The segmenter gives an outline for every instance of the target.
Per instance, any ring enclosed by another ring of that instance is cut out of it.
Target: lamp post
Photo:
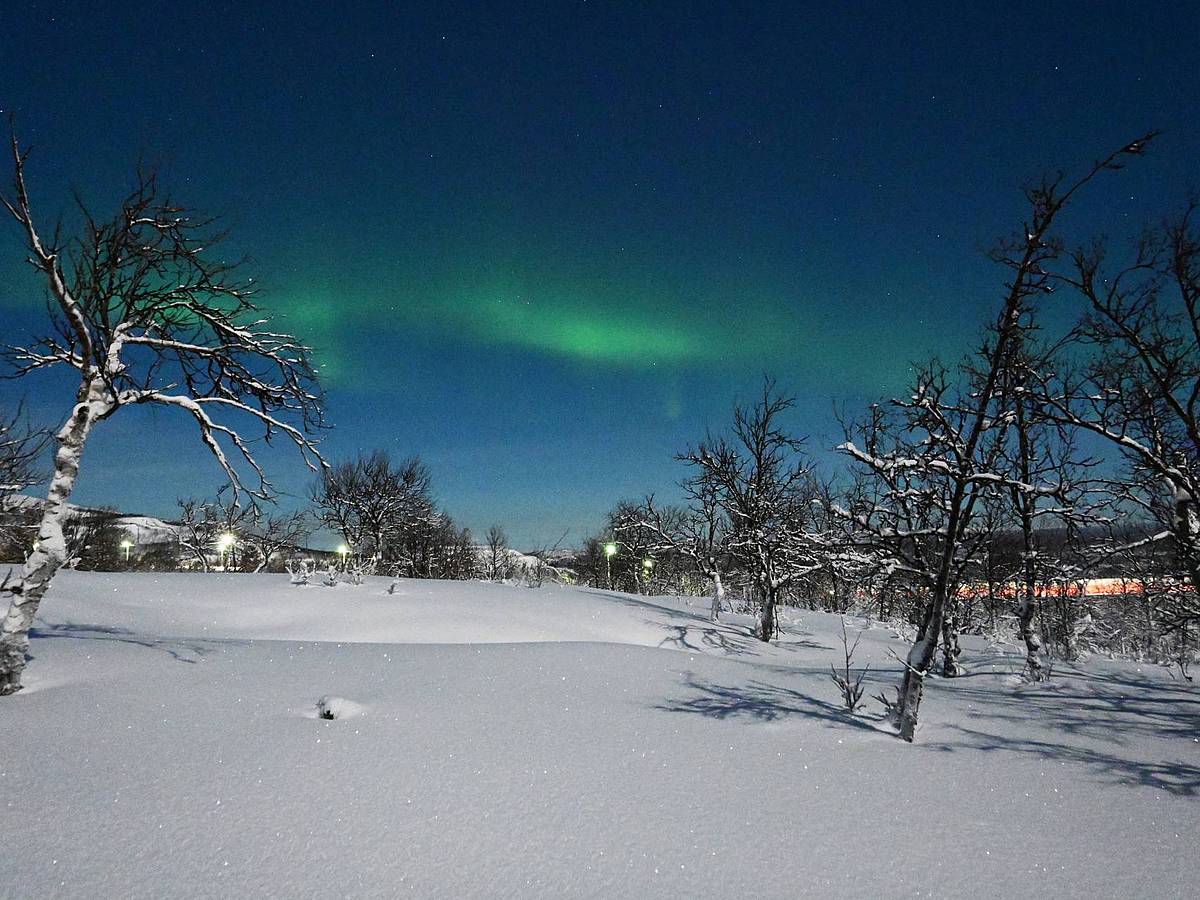
[[[218,540],[218,547],[221,553],[221,566],[223,571],[228,568],[228,560],[236,540],[236,536],[231,533],[225,533],[220,536]]]
[[[345,570],[348,556],[350,549],[345,543],[338,545],[336,552],[340,555],[342,568]]]
[[[604,545],[604,550],[606,561],[606,569],[608,586],[610,590],[613,588],[612,574],[611,569],[611,559],[617,552],[617,545],[613,542],[609,542]]]
[[[133,545],[131,541],[127,538],[121,540],[120,545],[119,545],[124,552],[124,558],[127,565],[129,561],[131,549]]]

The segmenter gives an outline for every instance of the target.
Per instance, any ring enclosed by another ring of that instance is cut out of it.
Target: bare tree
[[[311,533],[308,514],[304,511],[276,512],[253,500],[243,503],[234,498],[225,490],[220,490],[214,498],[203,500],[191,498],[178,500],[181,513],[178,528],[180,548],[192,556],[205,572],[209,572],[211,560],[223,552],[221,542],[225,536],[243,549],[242,569],[257,573],[266,570],[274,559],[285,560],[295,552]]]
[[[112,508],[96,509],[74,509],[64,527],[66,551],[65,567],[87,571],[114,571],[129,567],[133,558],[126,559],[122,549],[122,542],[128,535],[119,525],[120,515]]]
[[[43,432],[32,429],[24,418],[22,407],[18,405],[14,410],[0,409],[0,545],[21,544],[27,548],[33,544],[26,532],[26,515],[11,502],[14,496],[38,484],[44,478],[39,462],[50,437]]]
[[[432,524],[437,514],[429,494],[430,478],[428,468],[415,455],[394,466],[385,452],[376,451],[334,465],[322,472],[312,489],[312,500],[321,524],[340,535],[355,556],[380,559],[390,558],[403,533],[422,524]]]
[[[606,528],[617,547],[617,553],[608,561],[614,582],[635,593],[646,593],[646,585],[654,564],[652,553],[656,547],[663,549],[659,536],[647,523],[643,503],[631,500],[622,500],[608,514]]]
[[[839,689],[844,707],[852,715],[861,704],[864,691],[863,682],[870,669],[869,665],[856,673],[852,668],[853,658],[862,636],[861,630],[853,642],[849,642],[844,615],[841,619],[841,641],[843,645],[843,664],[841,672],[831,663],[831,679]]]
[[[1028,331],[1033,299],[1051,290],[1053,279],[1047,268],[1061,255],[1062,247],[1051,231],[1057,217],[1074,195],[1103,171],[1121,168],[1125,157],[1140,155],[1152,134],[1124,146],[1094,165],[1083,177],[1064,186],[1061,177],[1045,180],[1027,192],[1032,214],[1020,234],[998,259],[1012,274],[991,338],[978,355],[969,389],[955,393],[937,367],[921,372],[912,399],[892,402],[904,419],[892,445],[884,449],[860,448],[851,440],[839,448],[887,484],[886,497],[899,501],[895,478],[910,472],[938,514],[906,536],[902,520],[911,503],[891,503],[857,513],[859,525],[898,546],[907,538],[913,547],[933,545],[931,590],[918,635],[908,655],[895,710],[900,736],[909,741],[914,738],[925,678],[934,659],[940,634],[948,649],[946,668],[952,671],[952,616],[964,552],[980,497],[1014,481],[995,471],[999,443],[994,432],[1008,421],[996,404],[1006,375],[1018,362]],[[1018,491],[1043,491],[1043,486],[1019,483]]]
[[[311,534],[310,519],[306,511],[278,512],[267,511],[261,504],[253,503],[250,507],[249,526],[241,535],[243,542],[254,549],[254,572],[261,572],[271,567],[273,560],[279,560],[281,565],[292,554],[301,548]]]
[[[996,484],[993,471],[1001,443],[995,426],[981,427],[970,446],[966,439],[976,419],[961,403],[975,394],[973,384],[960,391],[954,384],[953,373],[935,362],[919,368],[911,398],[893,401],[886,407],[873,405],[867,418],[850,430],[840,449],[862,468],[848,507],[841,509],[854,528],[856,543],[877,553],[881,567],[892,573],[902,572],[919,586],[925,605],[918,618],[928,630],[921,645],[931,666],[939,641],[943,651],[943,673],[949,677],[958,674],[957,600],[965,572],[989,538],[986,519],[977,516]],[[936,623],[929,624],[929,608],[936,603],[939,610]]]
[[[491,525],[488,530],[485,537],[486,556],[485,561],[486,577],[492,581],[502,581],[511,576],[512,566],[509,554],[507,537],[503,528],[498,525]]]
[[[180,511],[177,534],[181,550],[191,556],[205,573],[210,570],[210,560],[216,555],[219,537],[233,527],[226,514],[226,510],[218,500],[199,500],[195,498],[182,498],[177,501]]]
[[[531,550],[528,555],[533,560],[523,567],[523,579],[526,586],[532,588],[541,588],[547,579],[558,580],[560,576],[560,572],[546,561],[556,554],[569,532],[565,530],[554,543],[545,542]]]
[[[1019,570],[1015,581],[1017,630],[1026,652],[1025,674],[1031,681],[1043,680],[1045,673],[1037,618],[1040,596],[1050,586],[1080,574],[1070,552],[1079,542],[1080,529],[1100,520],[1095,486],[1084,477],[1097,461],[1079,454],[1074,430],[1055,422],[1031,385],[1032,373],[1053,367],[1056,355],[1053,349],[1022,352],[1006,370],[997,405],[1007,420],[1003,444],[996,466],[1007,481],[992,509],[1000,508],[1000,525],[1014,523],[1020,536]],[[1028,489],[1032,486],[1054,485],[1054,491]]]
[[[0,409],[0,501],[13,494],[21,492],[37,484],[43,476],[38,461],[48,442],[49,436],[30,427],[24,417],[22,405],[13,410]]]
[[[1054,373],[1040,380],[1041,394],[1056,421],[1101,438],[1124,458],[1125,472],[1109,486],[1120,504],[1158,525],[1151,541],[1170,549],[1180,584],[1161,613],[1160,626],[1169,630],[1185,628],[1200,619],[1200,389],[1200,230],[1197,226],[1197,201],[1192,201],[1177,218],[1144,233],[1126,265],[1111,265],[1106,247],[1099,242],[1072,252],[1069,271],[1059,277],[1084,301],[1085,314],[1074,334],[1075,345],[1094,351],[1078,377]]]
[[[694,491],[710,492],[729,528],[727,547],[745,567],[758,592],[761,605],[757,637],[769,642],[777,633],[777,607],[782,590],[823,565],[823,544],[812,528],[820,488],[801,452],[803,441],[785,432],[779,420],[795,402],[776,391],[774,381],[765,378],[760,398],[752,405],[735,407],[732,437],[712,437],[678,458],[695,467]]]
[[[251,282],[236,279],[236,267],[215,257],[213,225],[163,195],[153,175],[141,175],[111,220],[99,221],[80,203],[83,226],[78,238],[67,241],[57,231],[46,237],[35,221],[25,180],[26,157],[13,137],[14,189],[2,202],[22,230],[32,267],[44,278],[49,295],[50,329],[33,343],[8,350],[17,375],[53,367],[73,369],[79,378],[74,404],[57,434],[54,467],[35,551],[29,556],[0,629],[0,695],[19,691],[31,625],[42,597],[67,556],[63,526],[87,441],[95,427],[125,406],[153,404],[180,411],[189,417],[236,492],[268,497],[273,489],[255,455],[248,434],[256,428],[267,441],[280,438],[291,443],[315,472],[321,463],[313,437],[322,424],[320,398],[307,348],[288,334],[270,329],[270,319],[256,306]],[[243,466],[254,478],[245,480]]]

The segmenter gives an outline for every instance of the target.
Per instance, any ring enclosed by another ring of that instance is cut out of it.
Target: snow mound
[[[308,641],[351,643],[441,644],[605,642],[711,653],[749,655],[775,652],[753,638],[750,618],[735,618],[714,625],[707,619],[707,598],[649,598],[615,592],[547,583],[538,589],[503,584],[402,579],[391,594],[389,577],[366,578],[361,586],[341,583],[332,588],[318,582],[298,587],[285,574],[187,573],[85,573],[65,571],[56,578],[38,624],[45,629],[87,631],[95,622],[133,634],[178,638]]]

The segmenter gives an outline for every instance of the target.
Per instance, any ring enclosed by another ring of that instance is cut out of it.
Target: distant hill
[[[71,517],[77,521],[103,521],[126,534],[138,546],[150,546],[178,543],[180,525],[155,517],[133,513],[123,513],[108,509],[89,507],[68,503]],[[17,493],[3,499],[5,511],[39,511],[47,504],[45,499]]]

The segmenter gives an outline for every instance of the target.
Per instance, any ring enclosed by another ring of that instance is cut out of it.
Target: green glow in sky
[[[557,309],[551,304],[538,304],[517,300],[498,299],[454,306],[461,311],[461,325],[465,331],[483,342],[531,349],[583,361],[593,361],[625,366],[638,366],[706,361],[720,346],[700,328],[654,315],[598,305],[590,309],[567,306]]]
[[[731,291],[726,302],[715,287],[709,296],[684,296],[631,280],[629,284],[573,282],[565,276],[544,274],[542,278],[483,277],[474,280],[446,278],[421,283],[389,276],[384,283],[406,285],[392,294],[372,285],[338,283],[316,273],[301,287],[272,289],[267,305],[286,315],[289,326],[318,350],[316,357],[325,385],[366,391],[387,389],[377,374],[387,368],[389,357],[361,350],[382,342],[401,349],[410,341],[444,353],[447,365],[482,348],[538,355],[607,369],[721,373],[772,372],[787,378],[793,373],[808,383],[839,386],[894,381],[904,373],[893,348],[906,338],[895,325],[881,331],[844,304],[777,296],[748,297]]]

